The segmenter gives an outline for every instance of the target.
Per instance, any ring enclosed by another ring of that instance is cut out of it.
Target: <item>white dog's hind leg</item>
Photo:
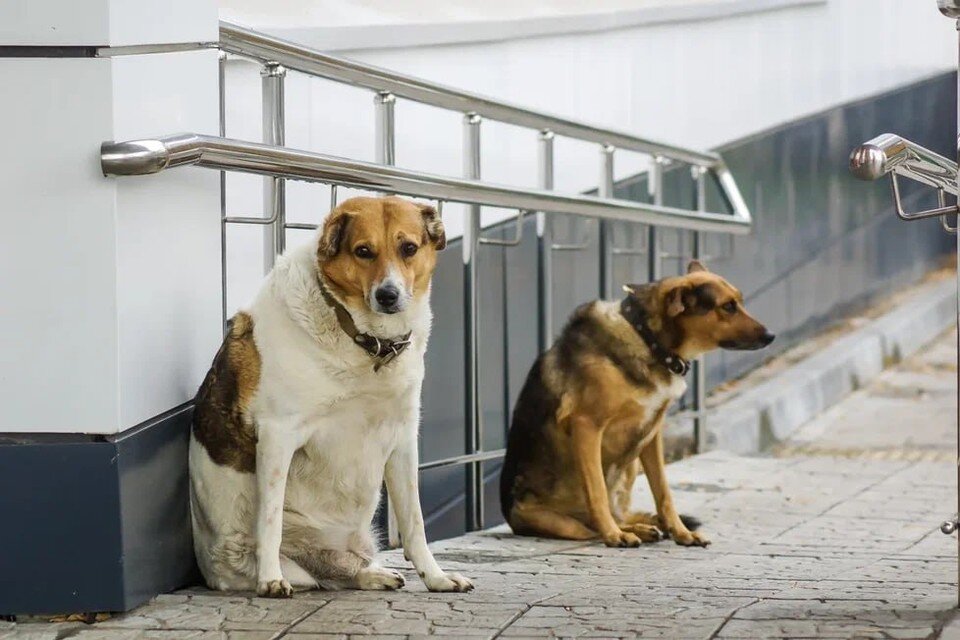
[[[279,425],[271,425],[266,429],[261,423],[258,434],[256,470],[258,498],[256,532],[257,544],[257,593],[262,596],[273,597],[289,597],[292,593],[292,586],[283,576],[280,560],[280,551],[283,522],[285,488],[291,460],[297,447],[290,434]]]
[[[384,568],[361,557],[350,551],[317,548],[298,551],[293,557],[315,580],[321,587],[333,590],[347,588],[367,590],[394,590],[403,587],[405,583],[404,578],[398,572]]]
[[[404,437],[391,454],[387,461],[385,477],[389,496],[394,503],[397,520],[405,555],[413,564],[427,588],[432,591],[458,591],[463,592],[473,590],[473,585],[469,580],[456,573],[445,573],[436,562],[427,545],[418,489],[418,473],[417,430],[413,427]],[[416,421],[416,413],[412,419]]]
[[[405,580],[401,574],[394,570],[382,567],[375,563],[373,563],[361,570],[356,577],[356,587],[362,590],[393,590],[401,588],[405,585]]]
[[[296,513],[286,513],[281,551],[311,576],[318,585],[327,589],[353,588],[367,590],[392,590],[401,588],[405,583],[404,578],[398,572],[380,567],[371,560],[376,549],[370,536],[350,535],[352,548],[347,550],[324,548],[330,543],[323,538],[320,531],[304,521]]]
[[[308,590],[318,588],[318,582],[301,566],[291,559],[282,554],[280,560],[282,574],[294,590]]]

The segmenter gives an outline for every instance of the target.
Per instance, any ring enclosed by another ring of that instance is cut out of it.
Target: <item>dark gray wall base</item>
[[[192,406],[179,408],[121,434],[108,437],[50,434],[0,434],[0,555],[0,614],[31,614],[128,610],[156,595],[198,580],[192,546],[188,501],[187,447]]]

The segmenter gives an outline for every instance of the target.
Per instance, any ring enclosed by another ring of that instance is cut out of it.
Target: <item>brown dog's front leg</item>
[[[650,486],[656,505],[661,524],[677,544],[688,546],[706,546],[711,543],[708,538],[697,532],[691,532],[682,522],[673,503],[672,495],[666,478],[663,448],[662,421],[656,428],[656,435],[649,444],[641,450],[639,457]]]
[[[609,497],[602,469],[602,429],[586,416],[572,416],[570,422],[574,454],[585,491],[589,512],[593,521],[594,528],[599,531],[604,543],[608,546],[620,547],[627,546],[635,547],[640,545],[640,539],[632,533],[622,531],[614,519],[610,509]]]

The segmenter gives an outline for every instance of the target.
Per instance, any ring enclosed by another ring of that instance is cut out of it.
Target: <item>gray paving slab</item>
[[[617,638],[933,638],[960,638],[960,621],[951,623],[957,604],[957,539],[938,532],[939,522],[956,510],[956,373],[953,335],[947,335],[803,427],[771,455],[747,456],[715,451],[670,465],[668,472],[679,510],[699,516],[714,542],[709,548],[681,548],[668,540],[634,549],[608,549],[600,544],[515,537],[503,526],[432,545],[440,564],[471,576],[477,589],[469,594],[427,593],[399,551],[383,552],[381,561],[406,573],[407,587],[399,592],[303,592],[288,600],[268,600],[241,593],[223,594],[195,588],[159,597],[139,609],[92,625],[36,619],[0,624],[0,639],[200,639],[255,640],[271,638]],[[641,477],[633,494],[636,508],[652,509],[649,491]]]

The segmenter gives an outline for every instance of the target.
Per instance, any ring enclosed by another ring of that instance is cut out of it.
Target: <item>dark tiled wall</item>
[[[951,158],[957,114],[954,74],[947,74],[897,91],[831,110],[720,148],[756,220],[750,236],[712,236],[705,239],[709,266],[741,287],[750,310],[780,336],[771,349],[761,353],[719,353],[708,360],[710,385],[745,372],[763,359],[791,346],[825,325],[842,310],[861,305],[884,290],[918,280],[954,246],[935,220],[903,223],[894,216],[887,184],[858,182],[847,173],[847,158],[852,148],[882,132],[895,132]],[[522,246],[510,248],[486,246],[481,249],[481,389],[485,449],[502,448],[510,409],[536,353],[536,252],[533,221],[528,219]],[[458,243],[451,243],[438,266],[433,292],[435,316],[424,387],[421,459],[425,461],[463,453],[462,264]],[[559,220],[556,242],[589,240],[586,250],[554,254],[554,324],[558,329],[574,306],[597,297],[599,280],[596,225],[579,220]],[[422,497],[431,539],[447,537],[464,531],[463,470],[457,467],[427,471],[422,476]],[[685,170],[666,174],[665,204],[691,206],[693,184]],[[646,257],[619,256],[614,263],[616,284],[647,280]],[[614,234],[617,247],[643,247],[646,229],[641,225],[616,224]],[[487,463],[487,525],[501,522],[496,491],[497,463]],[[688,254],[690,237],[688,233],[661,231],[662,249],[671,254]],[[618,197],[646,200],[646,176],[640,175],[617,184]],[[933,194],[917,185],[903,185],[909,210],[936,205]],[[663,275],[679,272],[683,260],[664,259]],[[514,232],[508,227],[487,230],[487,235],[505,237]],[[715,188],[709,195],[710,210],[722,210]]]

